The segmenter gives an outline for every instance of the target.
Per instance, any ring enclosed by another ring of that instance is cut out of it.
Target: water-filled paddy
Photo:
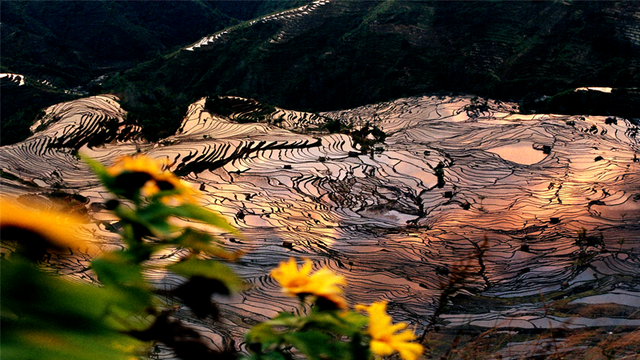
[[[446,324],[521,329],[567,326],[640,326],[638,317],[548,317],[541,306],[541,300],[575,296],[574,304],[615,303],[640,309],[640,146],[633,125],[620,117],[615,123],[598,116],[514,115],[514,105],[489,102],[489,111],[472,110],[469,98],[422,97],[321,114],[355,126],[373,122],[389,135],[379,151],[361,154],[348,135],[301,132],[322,122],[321,116],[282,110],[272,116],[282,118],[279,127],[263,124],[238,124],[205,112],[202,101],[191,106],[181,132],[154,145],[135,136],[138,129],[123,123],[124,113],[112,97],[95,97],[53,106],[33,136],[22,143],[0,147],[0,164],[5,175],[2,179],[2,196],[35,199],[47,205],[46,194],[58,190],[88,197],[87,207],[99,224],[87,225],[86,234],[93,232],[105,247],[118,246],[116,237],[110,230],[113,218],[100,206],[108,197],[86,165],[75,156],[73,148],[107,165],[117,156],[139,152],[169,161],[170,167],[203,192],[202,204],[221,213],[244,234],[242,238],[220,234],[227,247],[248,251],[233,267],[254,286],[250,290],[225,300],[223,329],[200,322],[203,332],[240,339],[245,328],[280,311],[293,309],[297,300],[283,297],[267,272],[287,257],[307,257],[347,277],[346,297],[351,304],[387,299],[394,319],[411,323],[419,331],[429,325],[448,277],[464,262],[472,268],[459,295],[471,305],[457,306],[455,297],[439,318]],[[61,272],[90,279],[86,258],[80,254],[75,261],[66,261]],[[509,299],[498,306],[486,307],[477,299]],[[157,282],[175,283],[163,274],[148,274]],[[441,167],[443,184],[435,173]]]

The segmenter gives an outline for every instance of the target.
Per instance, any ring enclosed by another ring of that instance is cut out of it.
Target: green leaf
[[[43,273],[31,264],[13,258],[10,262],[3,259],[1,273],[2,288],[1,297],[2,332],[1,345],[3,358],[12,359],[70,359],[74,360],[97,359],[123,359],[136,354],[144,344],[120,332],[120,328],[113,327],[109,309],[112,304],[122,299],[118,292],[104,287],[69,281],[63,278]]]
[[[122,239],[129,247],[123,252],[135,263],[141,263],[150,259],[153,253],[164,247],[162,244],[152,244],[143,240],[143,236],[151,235],[150,230],[146,227],[138,223],[134,223],[123,221]]]
[[[251,353],[249,357],[242,357],[241,360],[291,360],[292,356],[287,353],[283,353],[282,350],[273,350],[275,351],[270,351],[263,354],[261,353]]]
[[[251,328],[251,329],[245,336],[246,341],[248,344],[255,343],[260,343],[262,346],[262,348],[268,348],[272,345],[282,343],[283,339],[281,334],[274,330],[274,329],[270,324],[266,323],[259,323]]]
[[[26,324],[21,324],[16,327],[12,325],[11,330],[7,330],[3,324],[2,351],[2,359],[48,359],[71,360],[92,360],[96,359],[113,360],[120,360],[132,357],[137,353],[146,353],[145,344],[126,335],[115,332],[104,334],[97,334],[77,329],[72,331],[56,328],[36,328],[24,326]]]
[[[229,252],[222,248],[218,243],[214,243],[214,238],[209,234],[189,228],[187,228],[183,234],[173,239],[172,243],[182,247],[188,248],[196,252],[201,252],[220,258],[227,260],[236,260],[244,253],[240,252]]]
[[[119,307],[129,310],[143,313],[145,309],[152,305],[152,294],[151,287],[144,278],[142,272],[142,267],[129,259],[126,253],[122,252],[110,252],[102,255],[91,262],[91,266],[97,275],[99,280],[108,288],[113,288],[122,293],[124,298],[116,302]]]
[[[1,297],[2,314],[5,315],[5,310],[21,315],[27,314],[26,319],[30,316],[39,317],[42,322],[55,322],[67,326],[73,326],[77,322],[88,322],[92,319],[97,317],[105,310],[110,292],[87,284],[75,284],[57,277],[47,275],[37,270],[35,266],[23,260],[12,259],[11,261],[1,260],[1,282],[2,286]],[[78,298],[86,299],[86,301],[78,302]],[[89,323],[88,331],[93,324]]]
[[[246,288],[245,282],[233,272],[230,268],[218,261],[210,260],[204,260],[192,258],[185,261],[178,262],[167,267],[167,269],[179,275],[189,278],[196,276],[219,280],[230,290],[236,292],[240,291]]]
[[[172,243],[186,247],[192,248],[195,250],[203,250],[209,246],[214,242],[214,238],[210,234],[190,228],[185,228],[181,235],[173,239]]]
[[[105,182],[113,182],[113,177],[108,174],[107,168],[100,163],[84,155],[80,154],[81,159],[83,160],[100,179],[101,181]]]
[[[169,224],[167,218],[173,214],[173,211],[168,207],[162,204],[152,204],[134,211],[122,206],[115,209],[114,212],[124,223],[133,225],[137,231],[132,231],[133,228],[123,232],[123,240],[131,247],[139,244],[144,236],[151,235],[161,238],[166,238],[179,231],[179,227]]]
[[[153,202],[141,208],[136,212],[121,210],[117,213],[120,217],[129,221],[134,222],[146,227],[152,232],[157,235],[167,237],[179,230],[179,228],[168,223],[168,219],[173,216],[186,218],[204,222],[230,232],[238,234],[237,230],[227,223],[220,215],[199,206],[190,204],[185,204],[175,207],[166,205],[160,202]],[[208,234],[205,243],[210,243],[211,238]],[[185,233],[189,236],[193,236],[195,232],[190,233]],[[200,239],[206,239],[202,235],[198,235]]]
[[[175,213],[174,209],[159,202],[155,202],[138,209],[136,220],[148,228],[153,233],[159,235],[167,236],[179,230],[179,228],[168,223],[168,218],[176,214]]]
[[[174,215],[189,218],[194,220],[201,221],[214,226],[225,231],[237,234],[238,232],[235,228],[230,225],[223,217],[203,207],[191,204],[183,204],[172,209],[174,210]]]
[[[143,288],[149,287],[142,274],[142,267],[135,263],[131,262],[126,253],[122,252],[108,252],[93,260],[91,264],[93,269],[96,273],[102,283],[108,286],[133,286]]]
[[[165,220],[172,216],[174,212],[172,208],[160,202],[153,202],[137,210],[138,215],[141,219],[150,220]]]
[[[304,326],[308,320],[308,317],[297,316],[287,312],[282,312],[267,322],[271,326],[286,326],[292,328],[300,328]]]
[[[325,330],[337,334],[350,336],[361,331],[368,322],[368,317],[358,313],[352,312],[328,311],[324,311],[322,312],[314,312],[309,315],[307,321],[307,326],[312,328]]]
[[[261,343],[265,351],[273,350],[275,344],[278,351],[280,346],[292,345],[302,352],[310,359],[368,359],[368,344],[363,344],[363,328],[368,321],[367,317],[356,312],[333,311],[315,311],[306,316],[298,316],[285,312],[279,314],[271,320],[254,326],[246,337],[248,343]],[[344,338],[350,337],[351,341]]]
[[[191,249],[197,252],[204,252],[213,255],[218,255],[226,252],[218,244],[214,244],[214,240],[213,236],[207,233],[190,228],[186,228],[180,236],[174,238],[171,242],[176,245]],[[230,253],[228,256],[221,256],[224,258],[237,258]]]
[[[284,334],[283,338],[293,346],[306,355],[310,360],[319,359],[317,360],[328,359],[336,360],[343,359],[349,359],[349,351],[348,344],[338,341],[328,334],[316,331],[308,331],[304,332],[296,332]]]

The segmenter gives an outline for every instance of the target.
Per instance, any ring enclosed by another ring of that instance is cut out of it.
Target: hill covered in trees
[[[405,1],[355,2],[336,1],[313,9],[262,20],[227,31],[221,38],[193,51],[178,51],[165,58],[146,63],[111,79],[110,88],[121,90],[129,99],[151,94],[151,101],[160,102],[167,97],[158,96],[160,91],[170,95],[180,94],[190,101],[205,95],[226,94],[250,97],[279,106],[317,111],[345,108],[406,96],[428,93],[468,93],[500,99],[520,101],[534,111],[547,105],[536,100],[581,86],[603,86],[631,88],[628,104],[639,99],[633,89],[640,83],[639,63],[640,55],[636,20],[630,16],[640,9],[639,5],[620,2],[442,2]],[[636,108],[619,109],[620,113],[610,106],[602,105],[595,110],[613,115],[630,116]],[[592,109],[584,108],[583,113],[592,113]]]
[[[412,95],[463,93],[519,102],[525,111],[576,111],[584,113],[633,117],[638,113],[640,74],[640,26],[637,15],[640,11],[640,4],[635,2],[456,2],[430,1],[319,1],[311,3],[298,1],[186,2],[123,2],[48,4],[46,8],[52,13],[66,7],[80,9],[73,21],[61,29],[49,26],[49,35],[39,38],[31,34],[48,23],[42,20],[25,35],[26,29],[18,23],[5,25],[3,8],[3,50],[20,36],[56,48],[48,53],[61,64],[81,64],[80,60],[88,62],[84,67],[91,76],[108,73],[107,79],[84,89],[118,94],[134,120],[144,125],[152,139],[172,133],[178,127],[188,104],[200,97],[214,95],[237,95],[288,108],[313,111],[341,109]],[[584,97],[579,95],[553,97],[576,87],[603,86],[616,88],[613,94]],[[24,62],[25,55],[17,53],[2,65],[32,64],[31,73],[43,62],[32,56],[33,62]],[[99,24],[82,15],[95,7],[100,19],[116,18],[93,28],[86,24]],[[81,83],[87,76],[77,75],[68,78],[60,74],[66,85]],[[35,11],[29,2],[22,2],[24,22]],[[188,46],[217,31],[203,46]],[[16,13],[19,3],[2,4]],[[84,40],[74,40],[74,47],[67,44],[81,33]],[[11,35],[6,35],[5,26],[15,30]],[[295,9],[277,13],[284,8]]]
[[[2,84],[2,137],[0,144],[9,144],[25,139],[29,134],[29,127],[41,109],[59,102],[103,91],[100,85],[105,75],[131,68],[186,45],[200,37],[252,18],[309,2],[300,0],[282,1],[204,1],[197,0],[179,1],[42,1],[10,0],[1,2],[1,22],[2,60],[0,72],[24,75],[27,81],[20,87],[3,77]]]

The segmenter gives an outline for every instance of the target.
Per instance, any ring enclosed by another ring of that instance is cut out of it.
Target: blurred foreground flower
[[[122,299],[122,294],[106,288],[69,280],[64,277],[41,271],[38,263],[52,252],[64,253],[60,258],[79,252],[94,255],[101,249],[79,236],[75,229],[87,221],[76,215],[57,211],[28,209],[10,200],[0,199],[0,240],[15,250],[0,262],[0,275],[2,287],[0,294],[0,318],[2,326],[0,344],[3,359],[98,359],[113,360],[137,357],[138,352],[146,349],[146,345],[121,332],[122,328],[114,325],[114,321],[109,315],[115,301]]]
[[[35,261],[41,260],[47,251],[81,252],[87,254],[97,254],[100,249],[81,238],[74,229],[87,221],[77,215],[50,210],[39,210],[27,209],[12,201],[0,198],[0,230],[3,240],[15,241],[21,255]]]
[[[328,300],[334,304],[339,308],[346,309],[347,305],[345,300],[342,296],[342,290],[339,285],[346,286],[346,282],[343,276],[337,275],[328,269],[323,268],[312,274],[310,274],[313,265],[310,259],[304,259],[304,264],[299,270],[295,259],[290,258],[288,262],[281,262],[278,268],[271,271],[270,275],[281,284],[284,293],[290,296],[298,296],[311,295]]]
[[[88,221],[80,217],[61,212],[29,210],[17,203],[1,200],[0,205],[0,236],[3,243],[3,258],[5,249],[13,252],[0,262],[0,272],[2,288],[0,304],[2,358],[47,359],[125,359],[147,354],[153,342],[161,342],[172,350],[176,357],[186,360],[208,358],[235,358],[235,350],[232,346],[214,349],[202,334],[173,315],[175,308],[168,303],[168,299],[178,299],[199,317],[217,320],[218,308],[211,298],[213,294],[227,295],[245,288],[245,283],[221,260],[235,260],[241,252],[227,252],[211,229],[237,234],[236,230],[220,215],[196,204],[195,197],[196,192],[171,173],[163,171],[161,162],[144,156],[119,158],[110,169],[93,160],[85,158],[86,162],[115,197],[104,204],[118,219],[123,249],[106,252],[92,259],[90,269],[102,286],[74,281],[41,270],[39,262],[52,250],[62,250],[69,256],[74,256],[77,251],[95,254],[100,249],[76,234],[74,227]],[[177,287],[161,289],[148,280],[145,272],[157,271],[170,272],[184,279]],[[158,255],[167,250],[182,253],[180,261],[167,264],[157,263]],[[60,255],[59,260],[66,262],[76,259]],[[187,224],[197,222],[202,230]]]
[[[390,355],[396,351],[399,352],[403,360],[415,360],[423,353],[423,346],[419,344],[410,342],[416,339],[412,331],[406,330],[396,334],[396,332],[406,328],[407,324],[402,322],[392,325],[392,318],[386,312],[387,301],[376,302],[369,306],[361,305],[356,305],[356,310],[365,311],[369,314],[369,320],[368,331],[372,339],[370,345],[371,351],[376,354],[382,356],[386,356]]]
[[[147,197],[159,196],[164,203],[175,205],[185,203],[196,203],[196,198],[197,192],[186,183],[171,173],[163,170],[163,162],[143,155],[136,156],[124,156],[117,159],[112,167],[107,168],[107,174],[112,177],[112,181],[106,181],[108,187],[122,191],[125,196],[130,197],[134,196],[138,194]]]
[[[376,302],[369,306],[357,305],[356,310],[366,312],[368,316],[348,309],[340,287],[346,285],[345,278],[324,267],[312,274],[313,263],[308,259],[304,259],[304,263],[300,268],[293,257],[280,263],[278,267],[271,272],[271,276],[279,282],[284,293],[291,296],[313,295],[317,297],[315,305],[308,310],[299,310],[300,315],[290,312],[282,312],[270,320],[254,326],[245,337],[248,347],[251,352],[249,360],[284,359],[293,359],[292,353],[299,352],[309,359],[326,359],[339,360],[370,359],[388,356],[398,352],[403,360],[416,360],[423,352],[423,346],[413,342],[416,338],[412,331],[406,329],[407,323],[392,324],[392,319],[386,312],[386,302]],[[326,302],[332,302],[333,306],[324,306]]]

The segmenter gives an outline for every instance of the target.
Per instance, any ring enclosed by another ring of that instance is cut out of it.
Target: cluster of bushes
[[[520,108],[523,113],[555,113],[564,114],[587,115],[616,116],[625,117],[636,121],[640,121],[640,88],[614,88],[611,92],[593,91],[576,91],[572,89],[560,93],[545,99],[534,99],[528,98],[524,100]]]
[[[120,94],[121,100],[121,107],[127,111],[127,121],[141,126],[144,137],[150,141],[155,141],[174,134],[180,126],[189,106],[194,99],[188,97],[184,94],[172,95],[165,87],[161,87],[149,92],[139,92],[131,88],[126,88],[124,92]]]
[[[263,122],[269,120],[268,116],[276,112],[275,107],[267,104],[259,103],[253,100],[249,99],[215,96],[208,96],[205,105],[205,109],[211,113],[223,116],[229,116],[233,114],[238,114],[232,119],[239,123],[248,123]]]

